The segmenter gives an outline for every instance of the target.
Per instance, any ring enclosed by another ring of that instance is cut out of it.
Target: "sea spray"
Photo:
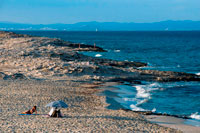
[[[152,111],[154,114],[156,112],[156,108],[153,108]]]
[[[197,73],[195,74],[200,76],[200,72]]]
[[[195,113],[190,116],[190,118],[200,120],[200,114],[199,116],[198,112]]]
[[[115,100],[116,101],[124,107],[124,108],[133,110],[134,111],[150,111],[145,109],[144,109],[140,107],[139,106],[145,103],[150,99],[151,99],[151,93],[154,91],[159,90],[160,84],[156,83],[147,83],[149,84],[141,85],[130,86],[126,85],[121,85],[115,86],[115,87],[119,88],[117,89],[112,91],[116,93],[117,91],[117,97],[114,98]]]
[[[143,88],[145,86],[136,86],[137,93],[136,97],[139,98],[149,98],[150,97],[150,93],[146,92],[148,91]]]
[[[99,54],[96,54],[95,57],[101,57],[103,55]]]
[[[130,106],[131,110],[136,111],[148,111],[144,109],[136,106],[137,105],[131,104]]]
[[[114,50],[114,52],[120,52],[120,50]]]

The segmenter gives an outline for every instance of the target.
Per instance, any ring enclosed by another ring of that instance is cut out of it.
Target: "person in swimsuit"
[[[33,108],[27,111],[21,113],[24,114],[33,114],[35,112],[36,115],[37,113],[36,107],[37,108],[36,106],[33,106]]]

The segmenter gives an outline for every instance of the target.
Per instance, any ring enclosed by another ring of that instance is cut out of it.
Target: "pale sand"
[[[0,132],[115,132],[159,132],[177,132],[179,131],[169,128],[160,126],[156,124],[153,124],[147,121],[139,114],[129,111],[128,112],[121,110],[109,110],[104,107],[109,105],[104,101],[106,100],[104,96],[97,96],[96,94],[103,90],[99,89],[91,88],[89,86],[79,82],[63,81],[48,81],[20,80],[22,81],[14,80],[16,81],[8,80],[6,81],[0,80]],[[50,118],[43,115],[48,113],[50,109],[45,107],[46,104],[55,100],[62,100],[70,106],[66,109],[62,109],[61,112],[64,114],[64,118]],[[17,115],[31,108],[36,104],[38,108],[38,115],[26,116]],[[70,77],[67,78],[70,80]]]
[[[151,116],[146,116],[144,117],[148,119],[146,120],[152,121],[150,122],[156,123],[163,126],[172,128],[180,130],[184,132],[185,133],[200,133],[200,127],[196,127],[191,125],[187,125],[183,122],[187,121],[184,119],[168,116],[163,116],[149,115]]]

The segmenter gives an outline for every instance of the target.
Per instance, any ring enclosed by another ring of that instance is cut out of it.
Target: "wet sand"
[[[186,124],[184,123],[188,120],[179,118],[168,116],[163,116],[151,115],[149,116],[145,116],[145,118],[153,123],[156,123],[162,126],[169,127],[171,128],[180,130],[185,133],[200,133],[200,127],[198,127]]]

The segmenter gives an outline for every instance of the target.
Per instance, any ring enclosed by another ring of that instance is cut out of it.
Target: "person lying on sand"
[[[36,115],[37,113],[36,107],[37,108],[36,106],[33,106],[33,108],[27,111],[21,113],[24,114],[33,114],[35,112]]]

